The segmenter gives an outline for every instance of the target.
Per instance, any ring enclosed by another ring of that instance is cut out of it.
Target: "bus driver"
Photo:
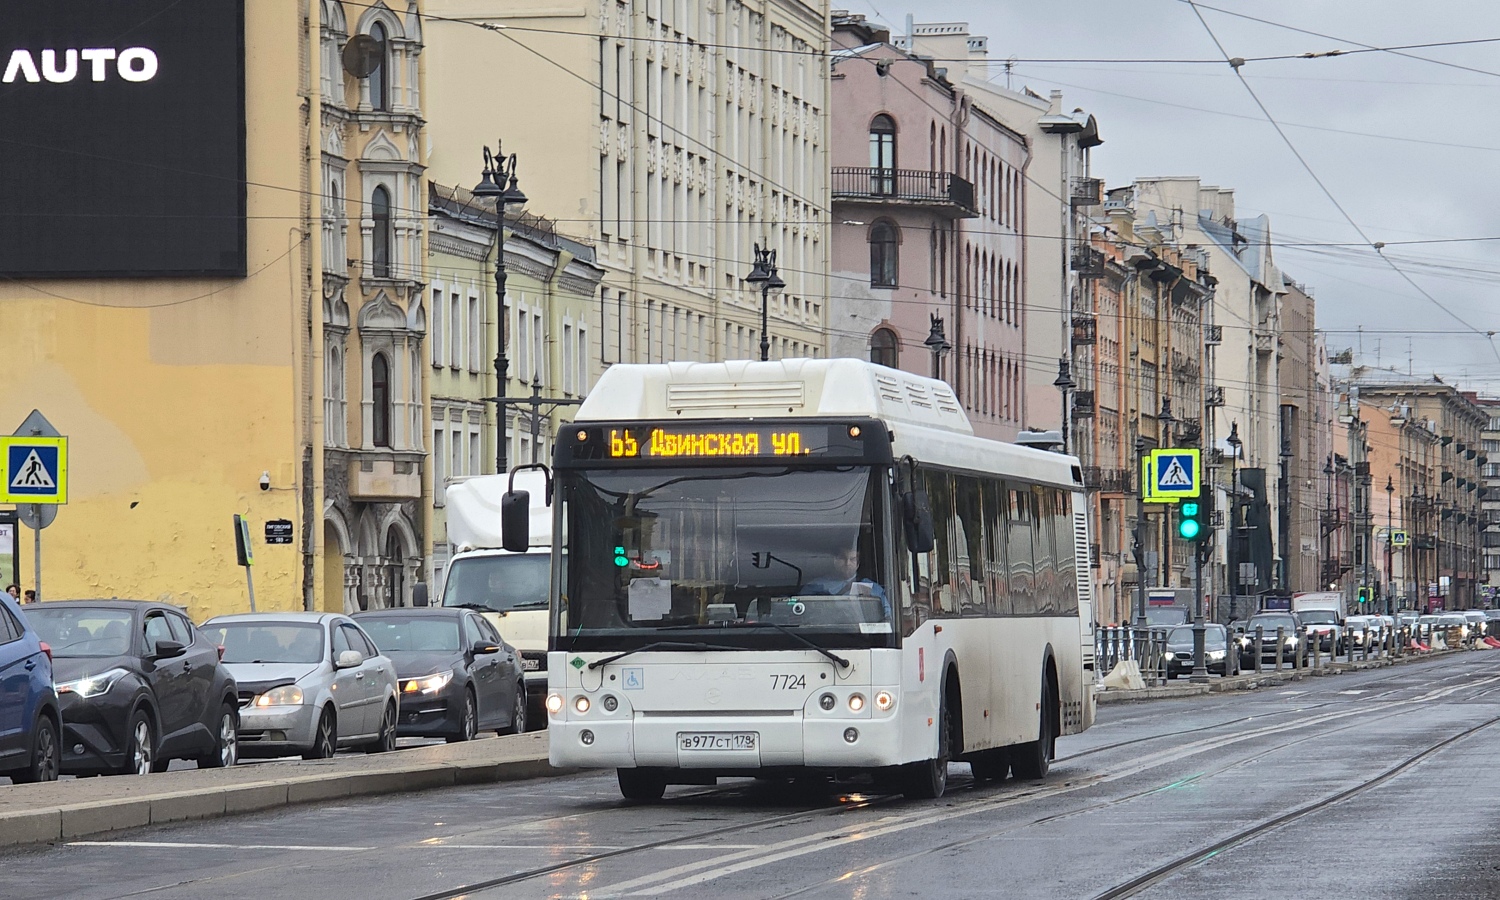
[[[886,618],[890,617],[891,609],[887,593],[881,585],[871,579],[859,577],[858,571],[860,555],[856,544],[852,544],[834,552],[834,574],[805,583],[799,590],[799,594],[836,596],[857,595],[873,596],[879,599]]]

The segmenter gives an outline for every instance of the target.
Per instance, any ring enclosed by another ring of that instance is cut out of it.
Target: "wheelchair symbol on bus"
[[[643,668],[637,667],[623,668],[623,685],[625,690],[641,690],[644,686],[644,677]]]

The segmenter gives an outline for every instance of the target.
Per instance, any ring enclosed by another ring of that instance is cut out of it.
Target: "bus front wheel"
[[[629,801],[650,802],[659,800],[663,797],[666,786],[666,779],[664,775],[654,771],[635,768],[618,768],[617,779],[622,796]]]
[[[937,757],[909,765],[905,774],[905,784],[902,792],[908,799],[936,799],[941,797],[946,789],[949,763],[952,755],[952,719],[945,690],[940,702],[937,724],[939,728]]]

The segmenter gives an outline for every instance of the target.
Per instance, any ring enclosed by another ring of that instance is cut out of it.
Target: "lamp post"
[[[1171,547],[1172,548],[1170,516],[1164,516],[1160,547],[1161,585],[1165,587],[1169,586],[1172,561]],[[1161,441],[1159,445],[1163,449],[1173,447],[1172,426],[1177,421],[1172,413],[1170,397],[1163,395],[1160,400],[1160,410],[1158,416],[1158,421],[1161,427]]]
[[[751,272],[742,280],[761,289],[762,299],[760,348],[760,361],[769,361],[768,311],[768,301],[770,293],[778,293],[787,285],[779,276],[776,261],[776,252],[768,247],[764,249],[758,244],[754,244],[754,260]]]
[[[951,350],[951,344],[946,340],[944,326],[944,319],[934,311],[930,316],[930,333],[923,343],[929,348],[932,356],[931,374],[934,379],[942,379],[942,356]]]
[[[497,307],[497,339],[494,365],[496,376],[496,397],[487,399],[496,403],[496,472],[507,472],[508,441],[506,435],[508,360],[506,353],[506,312],[505,221],[507,205],[524,203],[528,200],[518,187],[515,154],[504,156],[498,139],[494,154],[487,146],[483,148],[484,167],[481,182],[471,191],[476,198],[494,199],[497,219],[495,279]]]
[[[1387,484],[1384,489],[1387,494],[1387,517],[1388,523],[1385,553],[1386,613],[1393,615],[1395,611],[1392,584],[1393,528],[1393,496],[1395,491],[1392,476],[1388,475]]]
[[[1320,584],[1329,582],[1329,574],[1334,568],[1334,558],[1333,535],[1336,528],[1337,519],[1333,501],[1334,470],[1332,452],[1326,458],[1324,470],[1326,489],[1324,514],[1328,519],[1326,524],[1320,522],[1321,544],[1324,551],[1324,557],[1320,564],[1319,577]]]
[[[1227,558],[1234,562],[1236,583],[1243,589],[1247,586],[1240,567],[1243,563],[1241,549],[1239,522],[1239,489],[1237,483],[1237,463],[1242,445],[1242,441],[1238,434],[1237,421],[1233,421],[1226,442],[1231,449],[1230,468],[1229,526],[1226,530],[1226,535],[1229,541],[1226,548],[1234,551],[1227,554]],[[1248,591],[1244,591],[1247,599],[1245,612],[1248,613]]]
[[[1144,541],[1147,485],[1145,481],[1145,459],[1147,448],[1145,437],[1138,434],[1135,440],[1136,464],[1135,469],[1141,479],[1138,492],[1137,514],[1134,532],[1132,549],[1137,568],[1137,604],[1134,624],[1140,629],[1147,626],[1146,613],[1145,558]]]
[[[1065,455],[1069,450],[1070,413],[1069,402],[1069,394],[1077,386],[1070,376],[1069,364],[1066,359],[1060,358],[1058,375],[1052,384],[1062,392],[1062,450]]]

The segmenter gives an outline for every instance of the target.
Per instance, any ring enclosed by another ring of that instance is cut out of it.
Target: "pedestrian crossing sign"
[[[1200,450],[1187,448],[1158,449],[1151,452],[1149,470],[1151,477],[1148,483],[1150,495],[1160,498],[1194,498],[1200,496]]]
[[[0,438],[0,502],[19,504],[65,504],[67,500],[67,437],[7,436]]]

